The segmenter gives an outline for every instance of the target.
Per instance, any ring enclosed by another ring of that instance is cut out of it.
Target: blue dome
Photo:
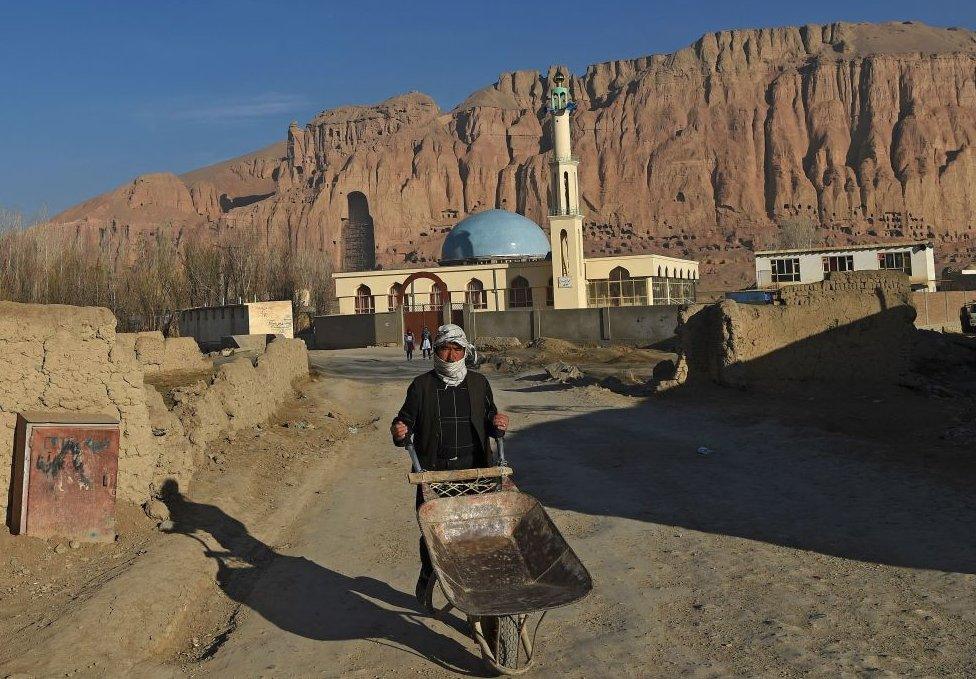
[[[547,235],[536,223],[519,214],[499,209],[492,209],[471,215],[457,223],[449,233],[442,246],[441,263],[454,263],[498,259],[543,259],[550,255],[550,243]]]

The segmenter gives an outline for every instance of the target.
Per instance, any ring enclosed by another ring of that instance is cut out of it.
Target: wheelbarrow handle
[[[405,445],[405,447],[411,459],[412,466],[414,473],[420,473],[424,471],[423,467],[421,465],[413,443],[413,438],[412,433],[408,433],[407,439]]]
[[[425,471],[420,462],[413,443],[412,432],[407,437],[405,447],[411,459],[412,466],[414,473],[420,473]],[[496,445],[496,455],[498,459],[498,466],[506,467],[507,463],[504,450],[504,440],[502,436],[494,437]]]
[[[498,466],[505,467],[507,466],[507,463],[504,450],[504,441],[503,436],[494,437],[496,445],[496,453],[498,460]]]

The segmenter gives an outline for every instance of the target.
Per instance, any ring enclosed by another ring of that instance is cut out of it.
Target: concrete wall
[[[222,338],[231,335],[244,335],[249,334],[249,314],[247,305],[242,304],[214,307],[205,307],[183,310],[180,317],[180,335],[187,337],[192,337],[203,347],[216,347],[220,345]]]
[[[507,337],[516,337],[524,343],[532,340],[537,336],[537,332],[534,328],[534,314],[532,309],[514,309],[506,311],[471,312],[466,309],[464,315],[464,329],[470,340],[476,344],[478,336]]]
[[[180,311],[180,335],[193,338],[204,348],[215,348],[221,345],[222,339],[234,335],[263,334],[277,334],[289,338],[293,337],[293,324],[292,305],[290,301],[269,301],[210,307],[202,307]]]
[[[837,382],[891,382],[908,369],[914,332],[915,311],[912,305],[908,279],[905,274],[892,272],[831,273],[827,281],[806,285],[795,285],[781,290],[778,302],[772,305],[745,305],[729,300],[716,304],[693,306],[682,312],[678,331],[683,354],[679,360],[678,379],[700,379],[738,386],[795,381]]]
[[[266,334],[281,335],[286,338],[294,338],[294,327],[292,303],[287,301],[250,302],[246,304],[248,311],[248,329],[247,334],[262,335]]]
[[[945,330],[955,332],[961,332],[960,310],[964,304],[976,301],[976,290],[971,291],[953,291],[933,292],[921,291],[912,293],[912,300],[917,312],[916,327],[927,329]]]
[[[314,341],[316,349],[337,349],[373,346],[387,344],[400,344],[403,336],[402,317],[399,311],[373,314],[316,316],[313,321]]]
[[[678,320],[678,313],[682,307],[677,305],[666,306],[659,305],[643,307],[616,307],[605,309],[607,317],[607,333],[613,341],[625,342],[656,343],[674,337]]]
[[[500,312],[465,312],[465,331],[476,344],[478,336],[493,337],[517,337],[524,343],[540,337],[549,337],[578,342],[597,343],[618,343],[652,344],[673,337],[677,323],[679,306],[636,306],[596,309],[573,309],[511,310]]]

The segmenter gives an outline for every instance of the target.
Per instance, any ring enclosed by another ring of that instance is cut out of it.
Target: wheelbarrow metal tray
[[[456,608],[470,615],[489,616],[516,615],[551,609],[572,603],[584,597],[593,588],[590,575],[558,530],[540,503],[530,495],[515,491],[499,492],[437,499],[424,503],[418,511],[418,520],[446,597]]]

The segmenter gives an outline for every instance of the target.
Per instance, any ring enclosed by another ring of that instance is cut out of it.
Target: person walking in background
[[[422,355],[424,359],[432,359],[432,353],[431,334],[428,328],[424,326],[422,333],[421,347],[422,351]]]
[[[412,360],[413,352],[414,351],[415,339],[412,331],[408,328],[404,336],[404,349],[406,354],[407,360]]]

